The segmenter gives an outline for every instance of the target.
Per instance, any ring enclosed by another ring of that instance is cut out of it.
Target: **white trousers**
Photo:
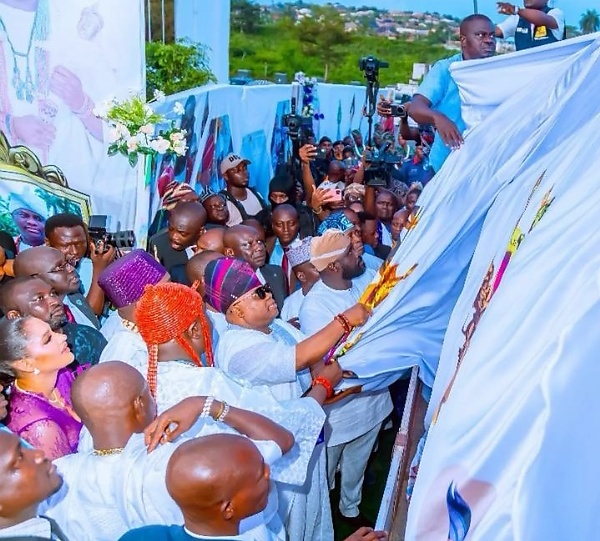
[[[362,489],[366,467],[381,427],[381,422],[366,433],[349,442],[333,446],[327,448],[327,471],[330,491],[335,485],[335,476],[339,463],[341,476],[340,497],[339,510],[344,517],[355,517],[359,515],[359,507],[362,497]]]

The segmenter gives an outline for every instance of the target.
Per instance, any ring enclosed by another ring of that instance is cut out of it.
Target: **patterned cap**
[[[200,202],[203,203],[209,199],[210,197],[217,196],[225,200],[224,196],[220,193],[215,191],[211,188],[206,186],[200,194],[199,193]]]
[[[352,241],[341,230],[331,229],[325,232],[322,236],[313,238],[310,245],[311,262],[318,271],[321,272],[326,269],[328,265],[339,260],[346,252]]]
[[[332,229],[336,229],[341,231],[345,233],[352,229],[354,225],[347,217],[343,212],[339,211],[330,214],[327,218],[325,218],[318,228],[318,235],[322,235],[326,231]]]
[[[286,250],[286,255],[291,268],[293,268],[297,266],[310,261],[310,242],[313,237],[306,237],[303,239],[297,239],[288,246]]]
[[[107,266],[98,279],[98,283],[107,296],[117,308],[122,308],[139,300],[143,293],[146,285],[151,284],[156,284],[162,280],[167,273],[166,269],[144,250],[138,249],[131,251]]]
[[[231,305],[242,296],[256,288],[262,286],[253,269],[247,262],[237,259],[225,257],[209,262],[204,272],[205,292],[205,297],[208,303],[221,313],[225,314]]]
[[[190,185],[173,180],[166,186],[162,200],[162,208],[165,210],[172,210],[183,197],[190,193],[194,193],[194,189]]]

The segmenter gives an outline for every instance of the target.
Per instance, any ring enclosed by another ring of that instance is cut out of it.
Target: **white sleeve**
[[[565,21],[564,14],[561,9],[554,8],[549,11],[548,15],[555,19],[558,25],[556,29],[550,29],[552,33],[557,40],[562,40],[564,36],[565,25]]]
[[[503,39],[514,38],[519,19],[519,15],[511,15],[500,23],[497,24],[497,27],[501,30],[503,35]]]
[[[303,333],[307,336],[312,336],[321,330],[332,321],[336,314],[331,312],[316,298],[314,296],[310,297],[307,296],[301,306],[299,313],[300,326]]]
[[[256,440],[252,439],[252,441],[259,451],[263,458],[265,463],[269,466],[271,466],[278,460],[282,457],[282,453],[281,449],[274,441],[268,440]]]

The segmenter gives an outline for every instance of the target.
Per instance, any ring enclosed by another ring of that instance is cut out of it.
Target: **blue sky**
[[[435,11],[445,14],[449,14],[459,17],[463,17],[473,12],[473,0],[337,0],[342,4],[352,6],[375,5],[380,8],[394,10]],[[550,5],[561,8],[565,13],[567,24],[577,26],[582,13],[588,9],[598,9],[599,5],[598,0],[551,0]],[[479,11],[487,15],[495,22],[501,20],[502,16],[496,13],[496,0],[478,0]],[[318,3],[327,3],[327,0],[309,0]]]

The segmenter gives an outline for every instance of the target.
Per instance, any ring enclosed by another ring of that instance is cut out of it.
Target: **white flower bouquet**
[[[157,154],[175,154],[179,156],[184,155],[187,149],[185,137],[187,131],[176,128],[174,119],[170,123],[170,128],[163,130],[156,130],[156,124],[164,124],[168,121],[165,116],[155,112],[151,106],[152,103],[162,103],[165,99],[165,93],[155,90],[153,99],[147,102],[140,95],[132,94],[128,99],[121,101],[114,99],[109,100],[94,109],[95,116],[107,122],[109,126],[108,139],[108,155],[112,156],[120,153],[128,158],[129,164],[133,167],[137,165],[140,154],[150,156]],[[184,113],[184,107],[180,102],[176,102],[173,108],[173,114],[180,116]]]

